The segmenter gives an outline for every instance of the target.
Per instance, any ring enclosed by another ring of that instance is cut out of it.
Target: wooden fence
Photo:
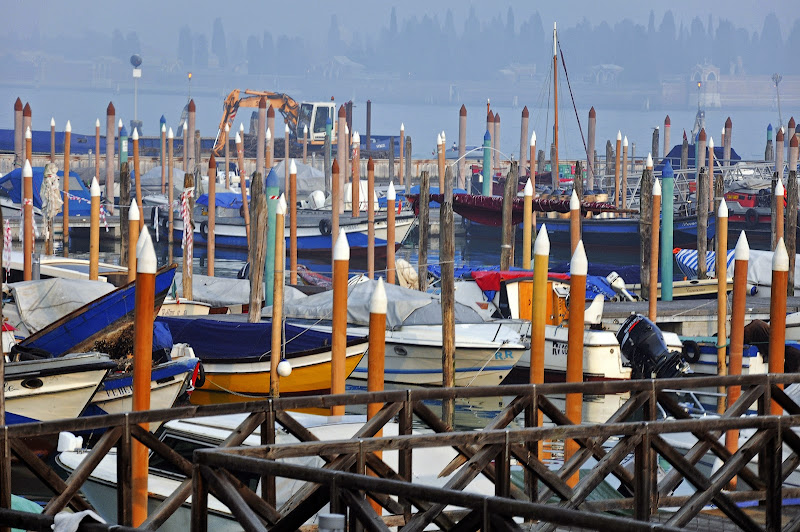
[[[0,526],[15,524],[33,530],[49,530],[46,519],[68,506],[80,511],[88,506],[77,492],[112,446],[117,446],[117,500],[119,523],[131,525],[130,439],[139,440],[187,477],[145,521],[143,529],[155,530],[192,496],[192,530],[206,530],[209,493],[221,501],[245,530],[296,530],[329,503],[331,510],[349,514],[351,529],[383,530],[400,525],[407,531],[422,531],[430,524],[449,530],[517,529],[519,517],[544,530],[571,525],[602,530],[678,529],[687,525],[707,504],[714,504],[730,522],[745,530],[799,529],[800,517],[786,518],[782,500],[800,496],[800,489],[785,482],[800,464],[800,438],[793,429],[800,424],[800,407],[781,388],[800,381],[798,374],[507,386],[481,388],[423,389],[277,399],[235,404],[194,407],[4,427],[0,434],[0,449],[7,448],[55,492],[42,517],[25,518],[7,510],[0,512]],[[247,412],[247,417],[216,449],[195,451],[191,462],[138,426],[142,423]],[[107,428],[78,468],[64,481],[23,445],[22,437]],[[381,403],[384,407],[349,440],[321,442],[286,411],[299,409],[328,409],[336,404],[362,409],[367,403]],[[513,398],[481,431],[453,432],[432,409],[429,402],[500,396]],[[629,394],[627,400],[606,422],[572,425],[554,402],[569,392],[588,395]],[[720,415],[693,418],[670,390],[718,389],[741,385],[741,397]],[[436,447],[454,448],[459,457],[442,467],[440,475],[448,479],[441,489],[412,482],[413,451]],[[578,450],[555,470],[544,460],[539,441],[570,439],[578,443]],[[303,480],[307,483],[279,507],[276,500],[275,477]],[[606,479],[613,479],[623,497],[589,501],[589,495]],[[739,448],[729,450],[719,438],[728,430],[749,431]],[[463,491],[480,474],[492,481],[495,493],[467,493]],[[261,475],[259,495],[236,478],[237,470]],[[737,504],[757,500],[764,512],[764,527]],[[319,456],[327,463],[317,468],[288,463],[283,458]],[[683,453],[668,443],[668,435],[694,436]],[[278,426],[300,440],[291,444],[274,443]],[[398,436],[374,437],[387,423],[397,419]],[[399,459],[396,472],[381,458],[380,451],[396,451]],[[261,447],[240,447],[246,438],[260,427]],[[524,470],[523,486],[511,483],[511,469],[516,463]],[[710,472],[697,465],[705,456],[719,460],[719,467]],[[697,490],[682,496],[672,493],[686,479]],[[672,467],[662,478],[657,477],[657,458]],[[785,416],[768,416],[773,401],[785,409]],[[662,507],[674,507],[678,510],[655,519]],[[590,467],[576,483],[570,479],[584,467]],[[740,490],[727,489],[738,478]],[[622,465],[632,454],[633,468]],[[371,501],[384,509],[378,514]]]

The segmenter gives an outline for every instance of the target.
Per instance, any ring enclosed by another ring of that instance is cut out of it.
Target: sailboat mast
[[[551,169],[551,178],[554,189],[559,187],[560,183],[559,179],[558,158],[559,153],[558,144],[558,79],[557,56],[557,45],[556,24],[554,21],[553,40],[553,60],[554,114],[554,149],[555,153],[554,157],[555,167]]]

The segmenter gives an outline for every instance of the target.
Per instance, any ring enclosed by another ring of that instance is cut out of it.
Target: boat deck
[[[685,336],[710,336],[717,331],[716,298],[711,299],[687,299],[658,302],[656,323],[662,330],[673,332]],[[648,315],[648,301],[636,302],[605,302],[603,316],[603,325],[608,328],[614,330],[632,313]],[[768,297],[749,297],[747,301],[746,322],[757,319],[769,321],[770,301]],[[800,297],[787,297],[787,313],[800,312]]]

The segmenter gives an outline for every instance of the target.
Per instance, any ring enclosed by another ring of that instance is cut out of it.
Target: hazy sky
[[[104,0],[0,0],[4,7],[5,20],[29,21],[29,25],[13,24],[6,30],[13,33],[31,28],[53,35],[92,29],[108,35],[116,27],[123,32],[136,31],[144,47],[165,46],[169,51],[177,49],[177,32],[186,23],[195,31],[202,31],[210,37],[214,18],[221,17],[227,36],[238,30],[244,42],[249,34],[261,35],[267,29],[274,35],[300,35],[313,41],[324,42],[332,14],[336,14],[345,29],[365,35],[372,34],[387,26],[391,7],[396,5],[399,22],[411,16],[436,15],[442,22],[448,8],[452,9],[457,29],[460,33],[471,5],[480,18],[505,17],[508,7],[513,7],[517,26],[538,10],[546,28],[553,21],[565,26],[571,26],[585,17],[594,23],[605,19],[614,22],[626,17],[646,26],[651,9],[658,26],[667,8],[672,11],[677,23],[689,24],[693,17],[700,16],[704,25],[711,14],[715,25],[719,18],[725,18],[751,32],[761,32],[765,14],[775,12],[781,22],[784,40],[800,11],[796,0],[780,0],[756,2],[744,0],[672,0],[667,2],[612,0],[565,0],[554,2],[503,0],[484,2],[405,0],[396,2],[377,0],[342,0],[335,2],[308,0],[233,2],[202,0],[139,0],[135,2],[123,2]]]

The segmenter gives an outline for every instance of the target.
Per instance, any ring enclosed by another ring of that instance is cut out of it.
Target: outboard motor
[[[660,329],[646,317],[638,314],[632,314],[622,325],[616,334],[622,353],[631,364],[633,379],[651,378],[671,378],[681,376],[689,371],[689,367],[678,352],[669,352]]]

